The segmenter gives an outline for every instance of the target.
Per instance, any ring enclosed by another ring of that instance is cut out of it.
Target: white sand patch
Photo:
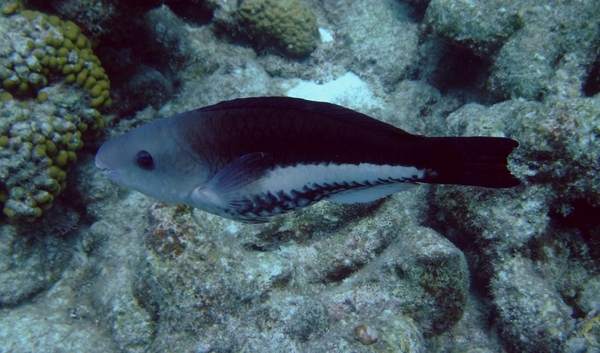
[[[286,96],[337,104],[353,109],[363,110],[367,108],[383,107],[383,102],[374,96],[367,83],[362,80],[355,74],[351,72],[347,72],[346,74],[336,79],[323,84],[318,84],[312,81],[301,81],[286,92]]]

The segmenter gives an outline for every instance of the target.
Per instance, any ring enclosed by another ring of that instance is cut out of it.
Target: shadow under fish
[[[507,188],[519,185],[520,181],[508,171],[507,157],[518,144],[514,139],[493,137],[427,137],[410,134],[393,126],[346,108],[332,104],[285,97],[240,98],[161,119],[139,127],[104,143],[95,157],[96,166],[112,181],[165,202],[188,205],[224,217],[248,223],[265,222],[270,217],[311,205],[321,200],[343,203],[369,202],[423,183],[470,185],[492,188]]]

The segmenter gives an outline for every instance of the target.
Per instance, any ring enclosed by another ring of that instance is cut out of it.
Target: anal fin
[[[327,201],[346,204],[371,202],[382,198],[392,194],[404,191],[418,185],[417,183],[405,182],[399,182],[397,183],[387,184],[368,187],[356,189],[352,189],[331,195],[326,198]]]

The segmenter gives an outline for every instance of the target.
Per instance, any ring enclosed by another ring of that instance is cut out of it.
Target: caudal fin
[[[520,182],[508,169],[507,157],[519,145],[517,141],[507,138],[485,137],[432,137],[422,140],[422,151],[426,158],[426,168],[431,171],[420,181],[428,183],[452,184],[487,187],[492,188],[507,188],[517,186]]]

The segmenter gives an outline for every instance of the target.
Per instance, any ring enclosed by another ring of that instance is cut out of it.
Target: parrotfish
[[[314,204],[322,200],[341,203],[361,203],[373,201],[423,183],[465,185],[492,188],[510,188],[520,184],[519,180],[509,172],[507,158],[518,144],[514,139],[500,137],[426,137],[412,134],[358,112],[333,104],[283,97],[237,99],[163,118],[138,127],[103,144],[95,156],[95,163],[111,181],[168,203],[188,205],[220,216],[247,223],[265,222],[271,217]]]

